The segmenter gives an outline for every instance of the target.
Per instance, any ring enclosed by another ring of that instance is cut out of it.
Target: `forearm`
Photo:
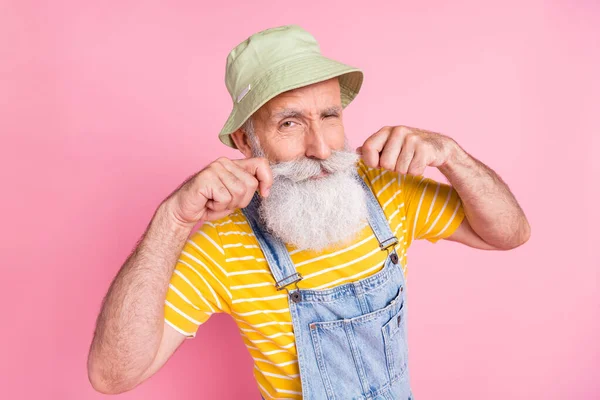
[[[523,211],[507,185],[494,171],[470,155],[453,140],[447,162],[439,168],[459,194],[462,201],[466,217],[473,230],[487,243],[501,249],[509,249],[519,246],[528,239],[530,232],[530,227]]]
[[[159,206],[141,239],[114,279],[104,300],[97,320],[97,324],[88,359],[88,372],[91,380],[95,380],[94,386],[113,389],[127,386],[144,372],[151,364],[158,350],[162,336],[164,324],[164,301],[174,266],[191,230],[191,226],[177,222],[171,215],[166,202]]]

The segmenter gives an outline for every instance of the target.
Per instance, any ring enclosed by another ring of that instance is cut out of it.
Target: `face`
[[[355,175],[358,155],[347,146],[343,126],[339,84],[337,78],[284,93],[270,101],[254,114],[252,121],[252,134],[246,135],[240,130],[231,135],[233,140],[246,157],[264,156],[269,159],[274,178],[269,195],[261,200],[259,208],[261,219],[269,231],[297,249],[310,249],[316,251],[350,242],[366,225],[367,208],[363,189]]]
[[[289,161],[305,157],[324,160],[330,157],[332,150],[343,150],[345,141],[339,83],[337,77],[329,80],[282,93],[263,105],[253,116],[253,122],[255,134],[262,149],[271,162]],[[252,157],[252,151],[242,131],[238,131],[232,135],[237,147],[243,152],[246,157]]]

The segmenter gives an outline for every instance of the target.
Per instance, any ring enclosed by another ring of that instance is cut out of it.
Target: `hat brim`
[[[318,54],[313,55],[278,65],[263,76],[260,81],[254,83],[249,91],[240,102],[236,102],[224,126],[219,135],[221,142],[230,147],[237,148],[230,135],[241,127],[248,118],[262,106],[276,96],[284,92],[337,77],[339,77],[342,107],[345,108],[357,95],[362,85],[363,79],[363,74],[361,70],[341,63]]]

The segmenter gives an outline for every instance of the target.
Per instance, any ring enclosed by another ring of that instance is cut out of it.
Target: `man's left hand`
[[[367,166],[373,168],[382,168],[403,174],[422,175],[427,166],[438,167],[444,166],[454,154],[458,144],[453,139],[439,133],[405,126],[386,126],[368,138],[362,146],[357,149],[362,158]]]

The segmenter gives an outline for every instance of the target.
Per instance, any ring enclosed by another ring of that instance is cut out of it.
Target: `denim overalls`
[[[243,211],[257,239],[267,261],[278,290],[286,289],[295,337],[302,388],[303,399],[316,399],[413,400],[409,381],[406,315],[406,289],[403,272],[394,246],[398,243],[375,196],[365,182],[357,174],[357,178],[362,184],[367,197],[368,221],[383,251],[387,251],[388,255],[381,270],[372,275],[357,281],[322,290],[298,289],[297,284],[302,278],[296,269],[283,242],[268,232],[261,224],[258,215],[259,198],[256,193],[251,202]]]

